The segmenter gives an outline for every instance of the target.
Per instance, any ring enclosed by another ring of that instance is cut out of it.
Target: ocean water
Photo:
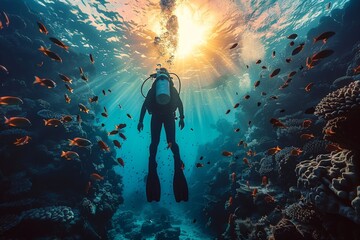
[[[280,211],[285,216],[291,206],[307,200],[321,216],[330,220],[310,231],[308,222],[286,215],[302,231],[301,239],[359,239],[346,234],[360,224],[359,189],[359,172],[347,169],[353,177],[350,186],[339,187],[347,197],[329,189],[325,193],[338,208],[321,208],[326,203],[310,198],[318,184],[301,187],[303,176],[295,170],[297,165],[321,155],[350,150],[357,160],[357,148],[338,140],[323,138],[327,119],[312,111],[326,95],[359,79],[360,19],[357,12],[360,6],[357,0],[326,1],[244,0],[190,0],[1,0],[0,63],[6,69],[0,69],[0,97],[11,96],[20,98],[23,104],[11,106],[2,103],[0,111],[1,118],[24,117],[31,121],[31,126],[11,126],[2,120],[0,131],[1,185],[4,189],[1,199],[1,235],[7,239],[266,239],[272,235],[276,239],[288,239],[272,229],[281,220],[274,216]],[[173,191],[173,156],[162,130],[156,158],[161,186],[161,202],[147,203],[145,191],[149,155],[151,115],[146,112],[143,132],[137,130],[141,106],[153,80],[144,82],[160,65],[181,78],[173,80],[184,106],[185,126],[181,131],[176,120],[176,137],[189,189],[189,201],[176,203]],[[57,127],[43,125],[43,119],[61,119],[65,114],[73,117],[72,123],[62,123]],[[69,140],[77,137],[88,139],[93,144],[86,148],[69,145]],[[53,80],[57,85],[54,89],[34,83],[34,76]],[[61,156],[61,151],[76,151],[80,156],[68,161]],[[59,55],[61,63],[38,50],[42,46]],[[71,77],[73,94],[67,88],[58,73]],[[354,94],[352,112],[358,108],[358,87],[350,85]],[[31,140],[21,146],[14,146],[14,140],[29,135]],[[336,232],[329,231],[337,221],[349,221]],[[109,133],[120,123],[127,125],[120,131],[123,135]],[[68,51],[51,41],[52,36],[68,46]],[[67,212],[59,206],[69,207],[74,215],[65,220]],[[97,143],[101,140],[110,147],[109,153]],[[352,119],[342,107],[339,115]],[[80,110],[79,103],[89,109],[89,114]],[[280,149],[272,155],[269,151],[277,145]],[[114,146],[114,140],[120,141],[121,148]],[[64,94],[71,98],[70,104],[65,101]],[[305,120],[310,120],[310,127],[304,127]],[[41,31],[40,22],[49,32]],[[88,101],[98,95],[98,102]],[[348,129],[347,125],[336,126],[340,129]],[[346,208],[346,214],[335,209]],[[354,146],[360,143],[355,136]],[[331,50],[327,57],[323,50]],[[77,115],[81,117],[81,123],[75,119]],[[265,221],[262,216],[273,216]],[[305,206],[298,212],[306,212]]]

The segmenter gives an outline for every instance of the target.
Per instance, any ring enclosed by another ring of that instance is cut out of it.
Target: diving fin
[[[147,177],[146,190],[147,201],[150,202],[154,201],[159,202],[160,200],[161,191],[159,178],[157,173],[156,169],[149,169],[149,172]]]
[[[173,184],[173,189],[176,202],[178,202],[182,201],[187,202],[188,200],[188,187],[186,179],[182,169],[175,169]]]

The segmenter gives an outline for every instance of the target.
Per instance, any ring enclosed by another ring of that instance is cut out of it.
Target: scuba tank
[[[155,92],[156,102],[159,104],[164,105],[170,102],[170,76],[164,72],[160,71],[157,71],[155,83]]]
[[[156,73],[152,74],[145,80],[144,81],[141,86],[141,93],[144,98],[146,98],[146,97],[143,92],[143,87],[146,82],[151,78],[155,78],[155,98],[157,103],[163,105],[164,105],[170,102],[170,97],[171,99],[170,92],[170,82],[172,78],[170,76],[171,74],[176,76],[178,80],[179,84],[179,95],[181,91],[181,81],[178,75],[174,73],[169,73],[166,71],[162,71],[161,69],[157,69]]]

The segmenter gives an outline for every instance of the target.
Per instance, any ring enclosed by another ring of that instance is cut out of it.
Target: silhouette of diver
[[[183,171],[184,165],[180,157],[179,147],[175,138],[175,112],[178,108],[180,116],[179,126],[181,130],[185,127],[183,104],[171,78],[166,68],[160,68],[154,76],[158,76],[152,85],[151,89],[148,92],[141,109],[139,122],[137,128],[139,132],[143,129],[143,120],[147,109],[152,116],[151,119],[151,143],[149,148],[150,152],[146,188],[147,202],[155,201],[159,202],[161,192],[159,178],[157,172],[156,154],[159,142],[162,125],[164,125],[168,144],[174,155],[174,170],[173,189],[176,202],[184,201],[188,201],[188,186]],[[156,92],[157,86],[156,84],[158,80],[163,80],[166,79],[169,88],[167,88],[170,95],[170,99],[166,104],[162,103],[158,103]]]

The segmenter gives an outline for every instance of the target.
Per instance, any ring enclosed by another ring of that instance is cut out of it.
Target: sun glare
[[[198,10],[196,10],[189,5],[181,4],[176,9],[175,13],[178,19],[179,28],[178,35],[178,44],[176,54],[177,57],[181,58],[185,58],[187,57],[196,50],[196,48],[207,43],[207,40],[210,34],[213,27],[214,22],[212,17],[208,15],[203,14]]]

